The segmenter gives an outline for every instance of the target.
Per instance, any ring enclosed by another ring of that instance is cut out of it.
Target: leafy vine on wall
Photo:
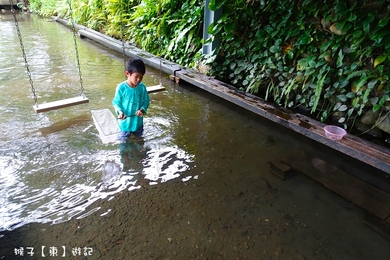
[[[312,0],[294,1],[290,0],[280,1],[272,0],[250,1],[246,0],[226,1],[212,0],[211,6],[215,9],[222,8],[224,14],[221,19],[209,28],[209,32],[221,40],[221,45],[213,54],[210,73],[223,80],[230,82],[243,90],[253,93],[284,107],[293,108],[304,106],[316,118],[322,121],[332,121],[347,128],[352,128],[355,121],[367,111],[372,111],[378,118],[372,125],[383,119],[380,115],[387,114],[389,98],[390,26],[390,3],[384,0],[376,1],[342,1],[342,0],[319,2]]]

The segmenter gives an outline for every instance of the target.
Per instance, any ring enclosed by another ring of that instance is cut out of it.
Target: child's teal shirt
[[[143,117],[137,116],[135,114],[137,110],[142,109],[146,112],[149,106],[150,102],[150,98],[146,88],[145,84],[141,82],[134,88],[131,87],[124,81],[117,86],[114,99],[113,99],[112,103],[117,114],[122,111],[126,117],[126,119],[118,120],[120,130],[126,132],[132,132],[136,131],[139,127],[143,125]]]

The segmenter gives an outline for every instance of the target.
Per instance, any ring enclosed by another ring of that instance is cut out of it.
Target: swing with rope
[[[18,37],[20,42],[20,46],[22,50],[24,60],[26,69],[35,103],[33,107],[36,113],[40,113],[63,108],[76,105],[87,103],[89,102],[89,99],[84,95],[84,91],[81,71],[78,50],[76,39],[76,32],[73,19],[72,14],[71,0],[68,0],[69,6],[70,15],[70,19],[72,27],[74,44],[75,48],[79,78],[80,82],[81,92],[80,96],[75,97],[66,99],[60,100],[44,103],[38,105],[38,100],[34,86],[31,74],[27,60],[27,58],[22,39],[15,11],[13,4],[13,0],[9,0],[12,14],[13,14],[15,26],[17,30]]]

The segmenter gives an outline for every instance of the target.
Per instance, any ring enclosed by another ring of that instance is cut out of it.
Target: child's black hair
[[[143,61],[140,59],[129,59],[126,65],[126,71],[127,71],[131,74],[136,72],[141,74],[144,75],[146,71],[145,65]]]

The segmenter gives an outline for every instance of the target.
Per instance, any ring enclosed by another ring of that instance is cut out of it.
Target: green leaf
[[[337,102],[334,107],[333,110],[334,111],[338,110],[341,106],[342,105],[341,102]]]
[[[379,101],[379,105],[383,106],[385,103],[388,97],[389,96],[385,95],[384,96],[383,95]]]
[[[218,33],[221,29],[222,28],[218,26],[214,23],[212,23],[208,26],[207,31],[207,33],[210,34],[214,34]]]
[[[257,31],[255,35],[256,37],[262,39],[265,33],[262,29],[261,29],[257,30]]]
[[[286,51],[286,55],[288,59],[293,59],[294,57],[294,52],[290,50],[287,52]]]
[[[291,33],[292,38],[293,36],[297,36],[300,32],[299,28],[294,29]]]
[[[209,7],[210,10],[215,11],[222,7],[225,3],[228,0],[210,0]]]
[[[368,97],[371,91],[372,90],[368,88],[364,93],[362,100],[363,100],[363,104],[367,102],[368,101]]]
[[[341,111],[342,112],[347,110],[349,108],[345,105],[343,105],[339,107],[338,111]]]
[[[324,121],[328,116],[328,115],[327,111],[323,111],[322,115],[322,119],[320,120]]]
[[[233,23],[229,23],[225,24],[224,28],[226,32],[230,32],[234,30],[235,24]]]
[[[347,113],[348,116],[351,116],[354,111],[354,109],[352,108],[350,108]]]
[[[373,107],[373,112],[374,112],[378,111],[381,107],[381,105],[377,104],[376,103]]]
[[[376,105],[378,103],[379,99],[378,97],[374,97],[370,99],[370,103],[373,105]]]
[[[338,87],[342,88],[346,88],[344,87],[348,86],[349,82],[348,80],[341,80],[340,82],[340,86]]]
[[[334,10],[338,12],[343,11],[347,9],[346,4],[345,2],[339,2],[334,8]]]
[[[244,57],[246,54],[244,49],[239,49],[239,52],[238,52],[241,57]]]
[[[277,46],[279,46],[282,42],[282,40],[280,39],[278,39],[276,40],[274,45]]]
[[[279,46],[274,46],[276,45],[273,46],[269,49],[271,53],[274,53],[279,52],[280,49]]]
[[[353,25],[350,23],[346,23],[342,29],[343,33],[347,33],[352,27]]]
[[[384,73],[384,65],[378,65],[376,68],[376,69],[379,73],[379,75],[383,75]]]
[[[342,50],[340,49],[338,53],[338,56],[336,64],[337,67],[341,67],[343,64],[344,54]]]
[[[369,33],[370,29],[370,25],[373,20],[374,20],[376,13],[377,12],[371,11],[368,15],[366,19],[363,22],[363,30],[367,33]]]
[[[387,58],[387,56],[379,56],[375,58],[374,63],[374,68],[378,66],[380,64],[384,62]]]
[[[234,38],[234,34],[228,34],[225,36],[225,40],[228,41],[235,39]]]
[[[303,35],[301,39],[298,40],[296,44],[299,45],[305,45],[313,41],[313,38],[308,34],[304,34],[306,35]]]
[[[348,101],[347,100],[347,99],[346,95],[337,95],[337,98],[342,102]]]
[[[354,61],[351,65],[351,70],[354,71],[358,66],[359,65],[355,62]]]
[[[390,17],[384,17],[386,18],[382,18],[379,22],[378,25],[381,27],[383,27],[387,25],[390,20]]]
[[[317,110],[316,109],[318,105],[319,101],[321,97],[321,93],[324,85],[324,82],[326,78],[326,73],[325,75],[324,75],[318,80],[317,85],[314,96],[314,99],[315,97],[311,111],[312,113]]]
[[[356,14],[352,12],[348,12],[348,13],[345,18],[346,18],[347,21],[351,22],[355,22],[357,18],[357,15]]]
[[[370,81],[367,85],[369,89],[373,89],[376,84],[378,81],[378,79],[374,79]]]
[[[338,123],[344,123],[346,119],[344,118],[346,117],[341,117],[338,121]]]
[[[352,104],[353,107],[357,108],[359,105],[360,98],[358,97],[357,97],[353,99]]]
[[[361,37],[363,33],[363,31],[362,30],[358,30],[353,33],[353,38],[357,39]]]
[[[260,56],[261,55],[255,54],[254,54],[251,59],[251,62],[254,63]]]
[[[176,42],[179,42],[187,33],[187,32],[191,30],[191,27],[187,27],[187,28],[181,31],[178,35],[176,39]]]

